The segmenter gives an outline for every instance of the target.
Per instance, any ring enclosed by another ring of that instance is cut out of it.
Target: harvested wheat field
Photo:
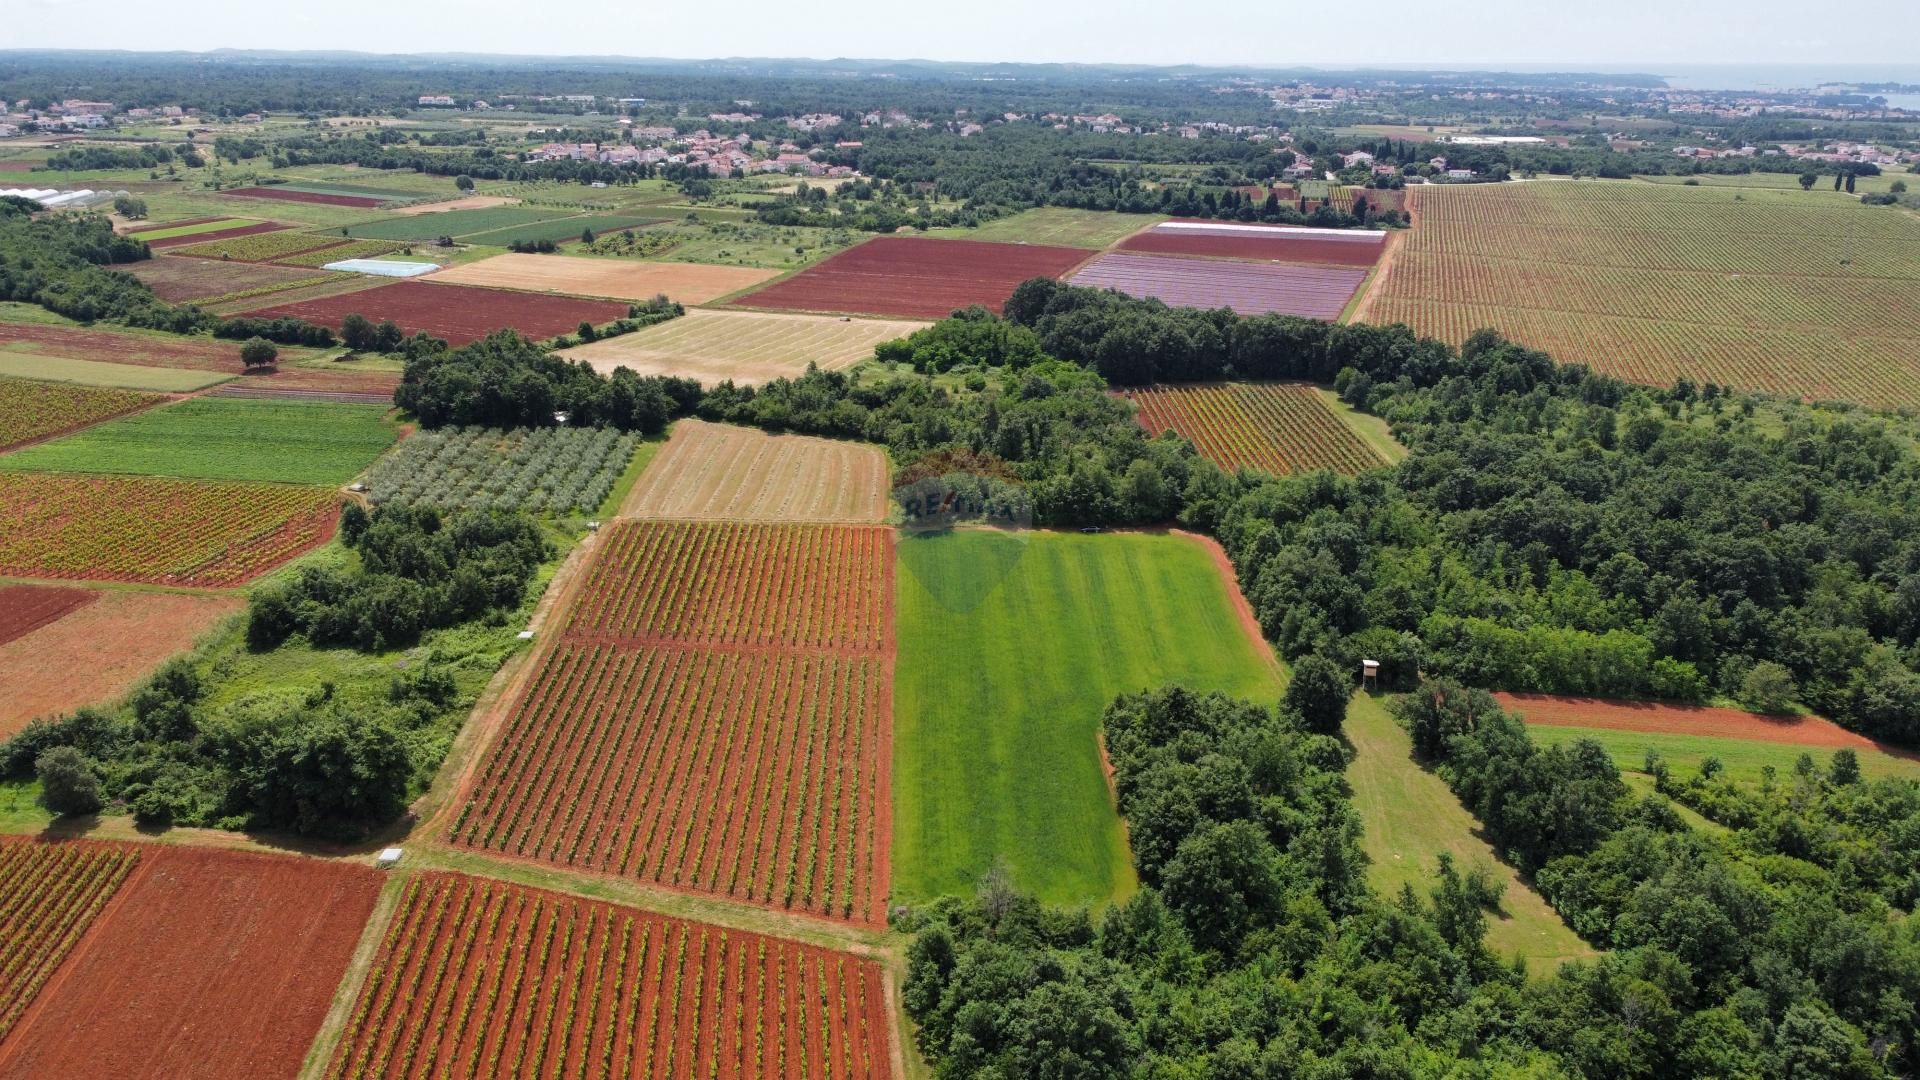
[[[888,513],[889,469],[884,453],[874,446],[798,435],[770,435],[754,430],[690,419],[677,422],[667,444],[650,464],[620,509],[619,517],[762,521],[865,523],[884,521]]]
[[[1527,723],[1551,726],[1590,728],[1657,734],[1718,737],[1826,748],[1851,748],[1867,752],[1882,749],[1875,741],[1818,716],[1766,716],[1735,709],[1656,702],[1638,702],[1539,694],[1501,693],[1495,695],[1503,708],[1521,716]]]
[[[444,270],[434,276],[434,283],[481,286],[641,301],[663,294],[684,304],[704,304],[778,276],[778,271],[756,268],[728,267],[686,263],[658,263],[539,254],[510,253]]]
[[[143,847],[138,864],[65,965],[27,1011],[0,1051],[0,1077],[289,1077],[297,1075],[375,903],[383,879],[371,868],[332,861],[180,846]]]
[[[682,317],[630,334],[586,344],[561,353],[570,359],[586,361],[603,374],[624,366],[641,375],[689,377],[709,386],[728,380],[745,386],[804,374],[811,363],[825,370],[842,370],[872,357],[878,343],[908,335],[929,324],[922,322],[771,313],[693,310]]]
[[[34,718],[118,699],[167,658],[185,650],[223,618],[245,607],[240,597],[120,590],[60,590],[64,593],[85,591],[90,599],[25,634],[0,644],[0,717],[0,737],[11,735]],[[0,592],[0,604],[6,603],[11,591]]]

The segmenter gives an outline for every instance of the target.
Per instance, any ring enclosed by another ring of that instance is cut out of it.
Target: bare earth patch
[[[844,369],[872,357],[876,344],[905,336],[929,324],[914,321],[859,319],[791,314],[692,310],[682,317],[636,332],[563,351],[567,358],[587,361],[602,374],[624,366],[643,376],[658,375],[693,378],[709,386],[728,379],[743,385],[802,375],[811,362],[824,370]]]
[[[1765,716],[1735,709],[1653,702],[1638,702],[1537,694],[1502,693],[1495,694],[1504,709],[1519,714],[1527,723],[1661,734],[1720,737],[1827,748],[1886,749],[1872,740],[1818,716]]]
[[[461,284],[642,301],[663,294],[684,304],[703,304],[779,276],[776,270],[683,263],[660,263],[551,255],[510,253],[447,269],[434,275],[435,284]]]
[[[404,216],[412,216],[429,213],[468,209],[481,209],[502,206],[517,205],[521,200],[509,197],[476,195],[439,202],[418,204],[396,208],[391,213]]]
[[[620,518],[810,522],[883,522],[888,512],[889,468],[884,454],[873,446],[797,435],[769,435],[758,431],[690,419],[678,422],[667,445],[650,464],[620,510]]]
[[[0,736],[10,735],[35,718],[117,699],[168,657],[187,649],[221,618],[244,607],[241,598],[99,589],[100,598],[0,647],[0,718]]]

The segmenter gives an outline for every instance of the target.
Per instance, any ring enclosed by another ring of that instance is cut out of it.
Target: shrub
[[[36,760],[36,771],[42,787],[40,802],[47,810],[62,816],[91,814],[99,810],[102,805],[99,793],[99,785],[92,761],[72,746],[59,746],[46,751]]]

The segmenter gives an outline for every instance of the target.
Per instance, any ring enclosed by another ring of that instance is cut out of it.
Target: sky
[[[157,50],[233,48],[704,57],[916,58],[971,61],[1426,66],[1441,68],[1510,65],[1650,71],[1700,63],[1916,64],[1914,43],[1920,40],[1920,0],[1857,0],[1833,9],[1794,0],[1438,0],[1409,4],[1284,2],[1202,4],[1147,0],[975,0],[939,5],[898,0],[731,0],[724,4],[642,2],[530,3],[521,0],[172,0],[12,0],[0,34],[0,48],[80,48]]]

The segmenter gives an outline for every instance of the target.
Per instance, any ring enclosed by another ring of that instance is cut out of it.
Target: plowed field
[[[1158,386],[1123,393],[1140,407],[1135,419],[1151,434],[1172,430],[1193,442],[1201,455],[1226,469],[1255,468],[1279,475],[1322,468],[1349,475],[1385,464],[1369,445],[1331,410],[1314,387],[1304,384],[1267,383]]]
[[[5,933],[0,933],[0,1039],[4,1039],[44,985],[70,953],[138,861],[138,848],[82,842],[45,843],[22,839],[0,840],[0,911]]]
[[[274,266],[269,264],[167,255],[119,267],[148,285],[160,299],[176,303],[204,300],[240,293],[294,287],[302,283],[313,284],[332,280],[334,275],[314,270]],[[238,363],[229,363],[229,367],[238,370]]]
[[[1111,253],[1102,255],[1072,275],[1073,285],[1116,289],[1130,296],[1158,298],[1173,307],[1230,308],[1242,316],[1275,313],[1326,319],[1337,318],[1367,275],[1364,269],[1333,266],[1304,266],[1209,259]]]
[[[620,508],[620,516],[710,520],[878,522],[886,518],[889,499],[889,469],[883,451],[868,445],[795,435],[769,435],[759,431],[688,419],[677,422],[667,444],[643,474]]]
[[[180,846],[144,847],[138,866],[55,980],[47,986],[0,1050],[0,1077],[289,1077],[296,1074],[328,1008],[382,884],[377,871],[347,863]]]
[[[509,253],[443,270],[436,275],[436,283],[518,289],[644,301],[661,294],[687,305],[702,304],[777,277],[777,271],[753,268],[702,265],[691,263],[660,263],[553,255]]]
[[[625,317],[628,307],[623,303],[464,286],[403,281],[353,293],[268,307],[248,313],[263,318],[290,316],[337,328],[347,314],[356,313],[376,322],[391,319],[409,334],[422,330],[455,346],[467,344],[499,329],[515,329],[528,338],[539,340],[573,332],[582,321],[601,324]]]
[[[278,231],[288,227],[276,222],[258,222],[244,226],[151,239],[141,236],[152,250],[159,250],[217,240],[222,240]]]
[[[120,333],[99,329],[28,324],[0,323],[0,350],[119,364],[232,372],[238,371],[238,344],[206,338],[179,338]]]
[[[1369,267],[1376,263],[1384,249],[1385,234],[1378,231],[1313,229],[1217,222],[1170,221],[1131,236],[1119,245],[1122,250],[1159,254],[1225,257],[1295,263]]]
[[[888,1020],[879,965],[848,954],[529,888],[452,874],[431,873],[412,880],[327,1074],[331,1078],[457,1076],[699,1078],[820,1078],[874,1080],[891,1076]]]
[[[99,598],[101,594],[95,590],[25,585],[0,585],[0,646],[26,635]],[[8,683],[9,693],[15,689]]]
[[[862,313],[931,319],[943,318],[956,310],[976,303],[998,313],[1018,283],[1034,277],[1059,277],[1088,257],[1086,251],[1072,248],[909,237],[879,237],[840,253],[793,276],[735,301],[740,306],[783,310]]]

